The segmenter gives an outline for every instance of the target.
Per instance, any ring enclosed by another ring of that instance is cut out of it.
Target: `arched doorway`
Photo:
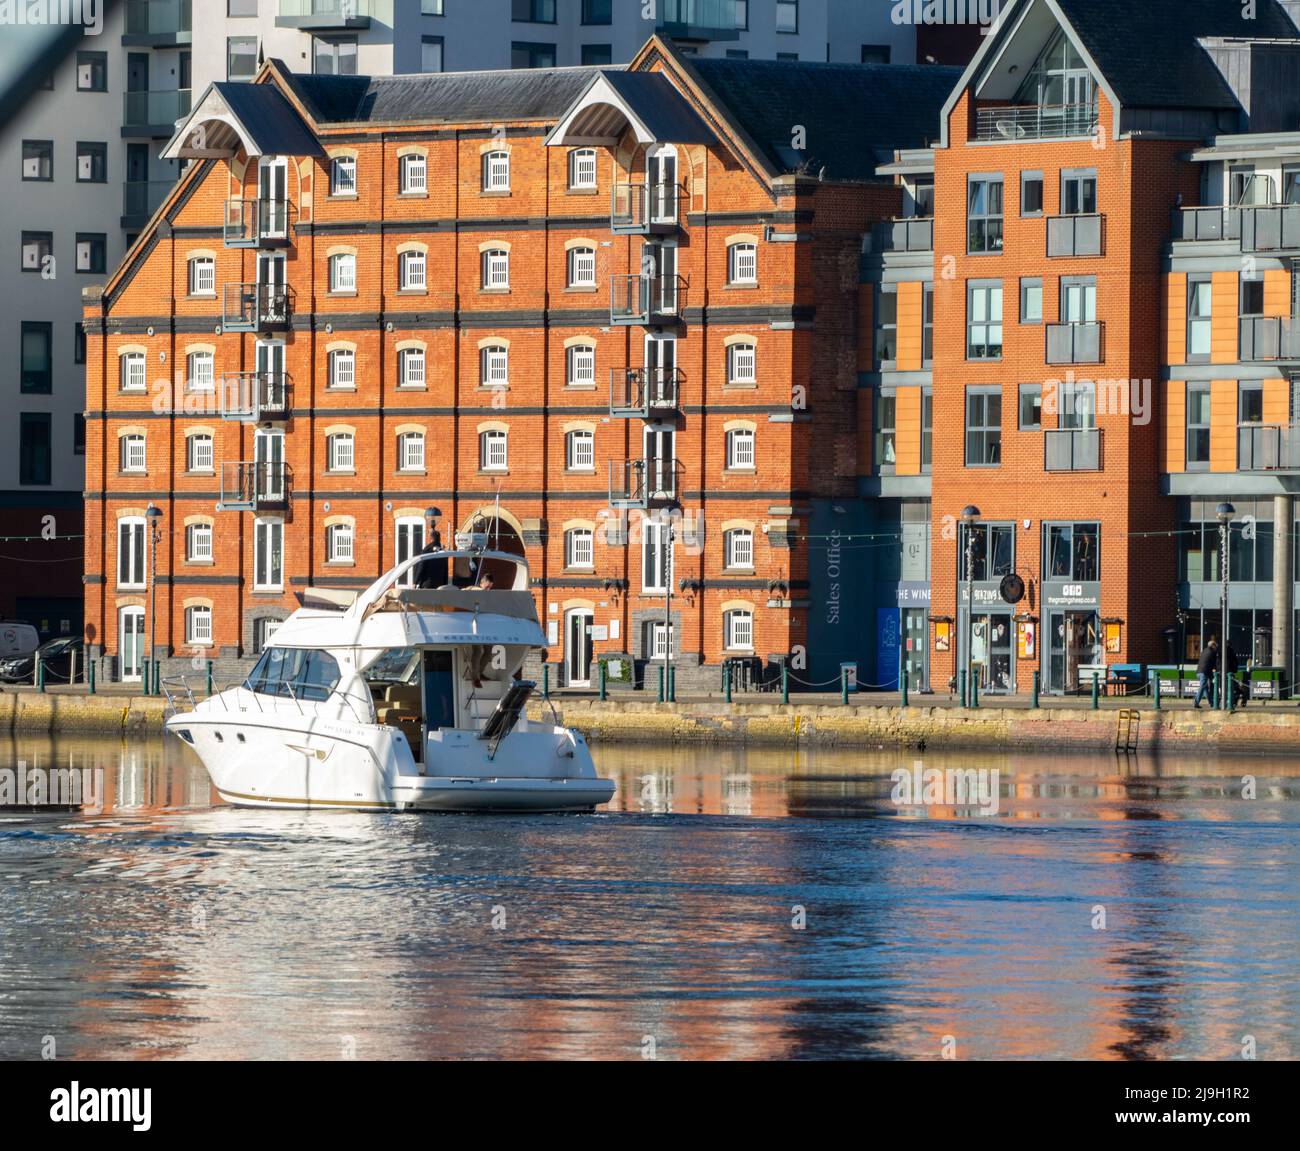
[[[510,513],[487,507],[470,514],[463,523],[459,531],[483,534],[486,538],[488,550],[525,557],[526,551],[519,524]],[[512,586],[514,573],[510,565],[503,562],[486,559],[474,574],[476,580],[486,573],[492,573],[497,588],[508,588]]]

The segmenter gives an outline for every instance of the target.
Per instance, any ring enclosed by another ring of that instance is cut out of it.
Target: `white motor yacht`
[[[311,589],[301,594],[302,605],[280,626],[246,681],[197,703],[183,680],[167,680],[169,704],[189,708],[169,716],[165,727],[196,751],[222,798],[239,806],[389,810],[587,812],[612,798],[614,783],[597,777],[586,740],[566,727],[528,719],[524,709],[536,685],[519,677],[526,655],[545,645],[522,557],[458,543],[457,548],[421,554],[399,563],[363,592]]]

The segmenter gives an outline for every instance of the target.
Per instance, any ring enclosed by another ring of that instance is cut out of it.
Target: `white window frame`
[[[357,193],[357,161],[355,157],[340,156],[332,158],[330,176],[330,196],[337,197],[355,197]]]
[[[733,528],[724,533],[724,567],[728,569],[743,569],[752,570],[754,566],[754,554],[753,550],[754,532],[749,528]]]
[[[144,352],[131,352],[120,355],[119,391],[128,393],[143,392],[147,391],[147,375],[146,358]]]
[[[399,254],[399,280],[401,291],[425,291],[427,287],[426,269],[427,265],[426,253],[422,251],[412,250]]]
[[[509,383],[509,349],[504,345],[487,345],[482,349],[481,362],[481,383],[483,387],[495,388],[506,387]]]
[[[486,472],[504,471],[508,469],[508,432],[496,428],[480,432],[480,470]]]
[[[598,186],[598,158],[596,150],[592,148],[577,148],[570,151],[569,158],[569,190],[596,190]],[[589,167],[589,179],[585,173]]]
[[[355,351],[348,349],[336,349],[328,353],[328,387],[341,390],[356,390],[356,364]]]
[[[210,562],[214,559],[213,546],[213,525],[209,523],[195,523],[187,526],[186,533],[186,558],[188,562]]]
[[[595,472],[594,430],[586,429],[573,429],[566,434],[566,470],[570,471]]]
[[[586,528],[575,528],[565,532],[565,567],[571,569],[594,569],[594,531]]]
[[[189,353],[186,358],[186,385],[188,390],[194,392],[211,392],[215,390],[215,356],[212,352],[200,351]]]
[[[425,432],[413,431],[403,433],[398,436],[398,470],[406,472],[424,472],[426,465]]]
[[[737,242],[728,247],[728,283],[734,285],[757,285],[757,245],[750,242]]]
[[[329,291],[333,293],[356,293],[356,256],[351,253],[337,253],[329,258]]]
[[[122,589],[145,588],[149,566],[149,552],[150,542],[146,520],[142,517],[120,517],[117,527],[116,587]],[[140,570],[136,571],[134,563],[128,563],[127,579],[122,579],[123,565],[123,536],[127,531],[133,536],[138,536],[139,546],[138,554],[134,557],[138,562]]]
[[[326,563],[354,563],[354,525],[347,523],[336,523],[326,527]]]
[[[566,376],[566,386],[587,387],[594,387],[596,383],[596,350],[594,344],[576,344],[567,349],[566,358],[567,363]]]
[[[209,473],[215,471],[214,439],[212,435],[205,433],[196,433],[186,437],[186,447],[187,471],[193,473]],[[200,447],[205,449],[207,460],[205,465],[200,458]]]
[[[337,432],[327,436],[327,472],[355,472],[355,434],[350,432]]]
[[[733,609],[724,613],[724,649],[730,651],[754,651],[753,611],[747,609]]]
[[[214,297],[216,293],[215,266],[215,259],[211,257],[192,257],[189,262],[189,295],[194,296]]]
[[[509,252],[504,249],[489,249],[484,251],[482,263],[482,289],[486,291],[504,291],[510,289],[510,271]]]
[[[668,535],[670,525],[666,520],[642,520],[642,545],[641,570],[642,592],[649,594],[663,594],[672,580],[674,564],[675,541],[665,558],[662,554]],[[650,560],[647,554],[653,547],[658,553],[652,574],[655,581],[648,581],[646,577],[648,564]]]
[[[597,286],[596,265],[596,250],[586,246],[570,248],[568,255],[568,286],[572,288],[593,288]]]
[[[496,150],[484,154],[482,164],[482,190],[486,192],[510,192],[510,155],[508,151]]]
[[[752,471],[756,469],[756,437],[754,429],[746,428],[734,428],[726,431],[726,470]]]
[[[119,471],[123,473],[144,474],[147,470],[147,441],[144,433],[132,433],[119,437]]]
[[[398,351],[398,387],[403,388],[422,389],[426,387],[427,376],[426,353],[424,348],[406,348]]]
[[[673,643],[673,628],[671,624],[666,625],[663,619],[653,619],[648,622],[649,640],[644,658],[650,662],[661,662],[665,660],[666,648]]]
[[[756,384],[756,344],[750,342],[738,343],[730,344],[727,350],[727,384]]]
[[[424,154],[414,153],[401,157],[399,161],[399,183],[401,195],[426,195],[428,188],[427,173],[428,169],[427,158]]]
[[[204,606],[192,606],[185,609],[186,645],[198,647],[209,647],[213,645],[213,608]]]
[[[259,518],[254,519],[254,590],[265,590],[269,591],[282,590],[284,585],[284,520],[276,518]],[[280,559],[278,571],[270,570],[271,566],[270,557],[275,553],[273,536],[278,535]],[[268,568],[269,579],[262,579],[264,566]],[[265,551],[269,547],[269,556],[265,555]],[[262,563],[265,556],[266,564]]]

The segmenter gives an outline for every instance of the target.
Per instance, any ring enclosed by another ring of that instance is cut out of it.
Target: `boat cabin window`
[[[265,650],[244,685],[246,689],[261,694],[295,698],[301,700],[325,700],[332,694],[342,675],[333,656],[320,650],[272,647]]]
[[[401,683],[408,684],[413,682],[416,668],[418,652],[413,648],[396,648],[388,650],[366,668],[364,674],[367,681],[370,685]]]

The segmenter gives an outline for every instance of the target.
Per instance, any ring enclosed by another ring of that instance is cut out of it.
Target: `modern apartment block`
[[[882,540],[898,539],[897,556],[874,573],[879,681],[904,659],[915,684],[946,690],[970,652],[986,692],[1027,691],[1037,674],[1045,691],[1073,690],[1084,665],[1195,659],[1205,638],[1221,632],[1217,504],[1233,503],[1230,639],[1238,653],[1293,672],[1295,427],[1293,258],[1300,253],[1297,85],[1300,39],[1282,5],[1240,7],[1206,2],[1129,5],[1083,0],[1018,0],[976,56],[946,105],[936,147],[898,155],[888,168],[905,190],[905,217],[873,231],[864,260],[875,334],[861,366],[873,425],[873,462],[861,484]]]
[[[163,154],[191,164],[179,185],[103,288],[87,293],[87,635],[107,677],[138,678],[145,649],[168,661],[216,658],[228,672],[256,653],[307,586],[363,586],[429,537],[476,529],[529,558],[559,684],[590,684],[598,658],[612,658],[640,684],[670,644],[680,679],[716,685],[724,657],[770,663],[793,656],[801,680],[833,680],[841,660],[862,663],[861,598],[845,573],[858,548],[843,532],[857,517],[861,237],[902,210],[902,193],[877,166],[899,150],[925,146],[958,70],[933,67],[813,64],[691,57],[656,37],[626,69],[567,68],[364,79],[296,74],[272,59],[253,84],[218,83],[202,96]],[[162,511],[157,549],[146,511]]]
[[[652,34],[673,40],[684,54],[814,61],[912,63],[916,53],[916,26],[891,20],[890,4],[865,0],[605,0],[214,0],[194,7],[195,73],[200,89],[215,80],[250,79],[261,59],[277,58],[297,72],[382,75],[405,73],[616,64],[629,61]]]

